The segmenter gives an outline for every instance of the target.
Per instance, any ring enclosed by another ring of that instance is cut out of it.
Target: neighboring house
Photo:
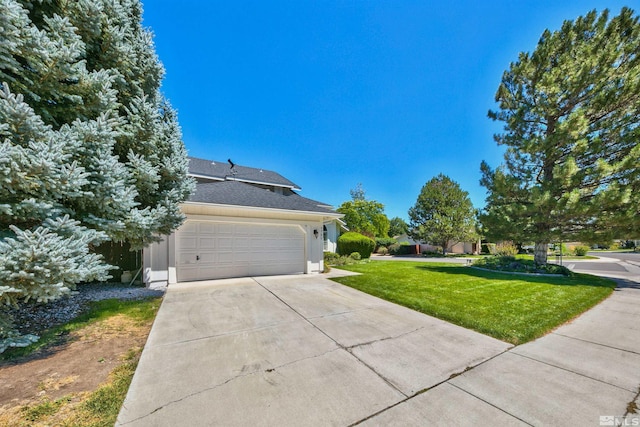
[[[480,251],[480,241],[476,242],[450,242],[446,249],[448,253],[459,254],[478,254]],[[441,252],[440,247],[436,245],[415,241],[406,234],[396,237],[396,240],[400,243],[407,243],[411,245],[420,245],[420,252]]]
[[[299,186],[274,171],[236,165],[231,162],[220,162],[189,157],[189,175],[197,179],[196,190],[180,208],[187,217],[182,226],[161,241],[143,250],[144,281],[147,286],[154,287],[180,282],[237,277],[305,273],[321,273],[323,269],[323,250],[333,250],[343,224],[340,219],[343,215],[335,211],[329,205],[297,195]]]

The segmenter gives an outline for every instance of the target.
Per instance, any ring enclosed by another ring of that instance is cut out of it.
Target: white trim
[[[344,214],[327,212],[319,212],[272,208],[258,207],[239,205],[219,204],[203,202],[194,202],[188,201],[183,203],[183,205],[187,205],[212,207],[227,209],[239,209],[251,211],[291,214],[310,216],[334,218],[338,219],[344,217]]]
[[[248,217],[225,216],[214,214],[209,215],[205,214],[193,214],[187,213],[185,221],[218,222],[230,222],[265,225],[277,225],[288,226],[296,225],[302,227],[302,224],[316,224],[318,221],[308,220],[304,220],[292,222],[293,221],[288,219],[272,218]]]
[[[205,179],[222,182],[225,181],[234,181],[270,186],[282,188],[288,188],[292,190],[302,190],[298,186],[288,185],[278,183],[262,181],[257,181],[240,178],[236,178],[232,176],[226,176],[223,178],[216,176],[206,175],[194,173],[189,172],[187,175],[191,177]]]
[[[202,178],[217,181],[225,181],[225,179],[217,177],[207,175],[203,175],[191,173],[188,173],[187,176],[197,178]]]
[[[277,183],[260,181],[256,181],[240,178],[236,178],[232,176],[226,176],[225,179],[229,181],[233,181],[244,182],[254,184],[264,185],[277,187],[288,188],[292,190],[300,190],[302,189],[296,186],[288,185],[286,185]]]

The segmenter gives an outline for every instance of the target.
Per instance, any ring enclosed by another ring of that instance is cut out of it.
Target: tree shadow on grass
[[[615,287],[616,283],[614,279],[602,277],[579,273],[574,273],[572,277],[560,275],[541,275],[529,273],[494,271],[483,270],[467,266],[442,266],[422,264],[414,268],[418,269],[447,274],[471,276],[473,277],[497,281],[512,281],[514,280],[535,283],[543,283],[561,286],[574,286],[578,285],[598,287]],[[638,283],[634,285],[640,286]]]

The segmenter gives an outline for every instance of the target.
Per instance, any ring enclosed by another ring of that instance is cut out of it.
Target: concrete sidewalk
[[[418,425],[600,425],[601,417],[638,417],[630,411],[639,404],[640,370],[640,285],[630,281],[597,307],[541,339],[516,347],[376,298],[317,276],[287,276],[194,283],[170,287],[152,330],[116,426],[293,425]]]
[[[614,425],[600,423],[600,417],[617,417],[618,421],[628,417],[627,426],[640,421],[640,415],[633,412],[640,404],[638,397],[640,390],[640,286],[629,281],[628,286],[623,285],[617,288],[611,297],[573,321],[537,340],[517,347],[451,380],[449,384],[504,411],[530,425]]]

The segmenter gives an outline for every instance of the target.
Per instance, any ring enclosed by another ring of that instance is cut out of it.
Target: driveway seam
[[[511,347],[473,366],[468,366],[460,372],[456,372],[452,374],[446,379],[426,388],[420,390],[400,401],[366,417],[348,426],[351,427],[360,424],[381,414],[397,406],[431,390],[445,383],[455,385],[449,382],[455,378],[465,373],[470,371],[483,364],[510,351],[515,347]],[[485,402],[493,406],[489,402]],[[532,425],[527,423],[525,424]]]
[[[514,414],[513,414],[498,406],[470,392],[455,384],[451,383],[447,381],[446,383],[473,397],[489,405],[510,416],[530,426],[534,425],[530,423]]]
[[[633,393],[633,391],[615,384],[610,383],[606,381],[596,378],[587,375],[579,372],[574,371],[565,367],[560,366],[541,360],[515,352],[512,352],[512,354],[537,362],[542,364],[568,372],[605,384],[618,388],[618,389]]]
[[[425,326],[422,326],[410,331],[404,332],[396,336],[391,336],[377,339],[366,342],[361,343],[352,345],[353,346],[345,346],[345,349],[349,350],[349,351],[357,347],[359,347],[369,345],[380,342],[388,340],[400,338],[410,334],[412,334],[418,331],[425,329]]]
[[[330,317],[343,315],[351,313],[356,313],[364,311],[372,310],[377,308],[379,307],[362,307],[364,308],[359,308],[355,309],[332,313],[320,315],[312,316],[310,316],[306,319],[310,320],[321,319],[330,318]]]
[[[237,375],[213,386],[194,392],[186,396],[165,403],[144,415],[132,420],[120,424],[125,425],[141,420],[150,416],[163,409],[172,405],[183,401],[191,398],[198,395],[215,389],[225,385],[237,379],[253,375],[262,371],[255,371],[251,372]]]
[[[341,344],[328,334],[299,312],[276,294],[264,285],[257,280],[256,278],[252,278],[256,283],[262,287],[289,308],[295,313],[328,338],[332,341],[341,349],[342,349],[352,356],[352,357],[375,374],[391,387],[403,396],[409,397],[397,387],[388,379],[375,370],[375,369],[363,361],[355,355],[346,347]]]
[[[258,327],[251,328],[239,329],[228,332],[217,334],[210,335],[178,341],[168,342],[149,346],[150,349],[166,347],[188,343],[196,342],[216,338],[236,335],[240,333],[243,333],[255,331],[259,331],[269,329],[290,323],[289,321],[282,321]]]
[[[616,347],[609,345],[580,338],[571,336],[556,332],[552,332],[552,334],[584,342],[600,346],[617,350],[634,354],[640,355],[640,352],[637,352],[632,350]]]
[[[638,390],[635,395],[629,403],[628,401],[627,408],[626,412],[624,416],[625,417],[626,417],[633,414],[638,414],[637,410],[640,409],[636,406],[636,402],[640,397],[640,388],[639,386]]]

